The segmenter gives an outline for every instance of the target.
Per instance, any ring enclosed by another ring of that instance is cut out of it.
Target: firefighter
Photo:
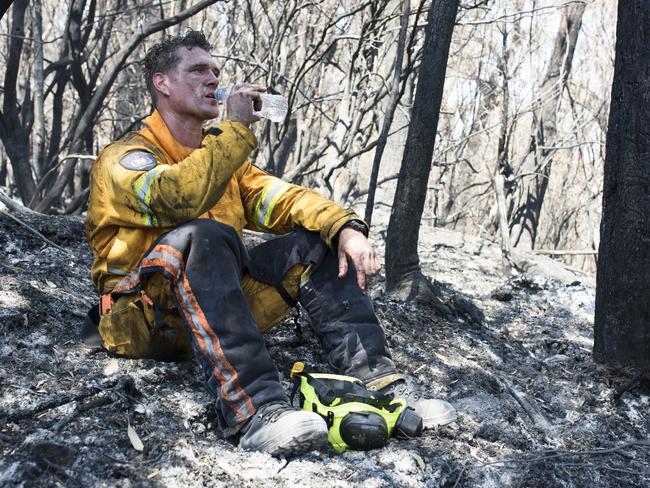
[[[86,233],[94,258],[91,276],[100,294],[98,330],[103,346],[114,356],[178,361],[195,355],[207,375],[207,387],[216,397],[219,431],[226,437],[238,435],[241,448],[288,456],[320,448],[327,442],[327,427],[321,416],[291,407],[261,334],[279,321],[300,301],[328,353],[330,365],[339,373],[360,378],[372,389],[410,394],[414,391],[397,371],[366,291],[369,279],[381,269],[367,237],[368,227],[352,210],[342,208],[316,192],[278,179],[253,166],[248,158],[258,143],[250,127],[259,120],[253,112],[260,107],[261,85],[235,84],[227,101],[225,120],[217,126],[203,128],[206,121],[219,117],[220,107],[213,94],[219,83],[219,71],[203,33],[191,30],[182,36],[170,37],[149,49],[144,62],[145,79],[156,110],[144,121],[144,128],[108,145],[93,163]],[[281,235],[247,252],[241,241],[243,228]],[[446,401],[430,400],[428,406],[438,425],[454,419],[455,411]]]

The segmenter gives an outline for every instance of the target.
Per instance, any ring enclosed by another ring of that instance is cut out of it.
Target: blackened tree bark
[[[1,3],[0,4],[0,19],[2,18],[7,11],[11,5],[13,0],[7,0]]]
[[[11,37],[9,41],[9,49],[3,86],[3,103],[0,112],[0,136],[11,163],[18,192],[24,202],[29,201],[34,193],[36,187],[30,163],[29,136],[33,119],[31,108],[30,90],[26,89],[24,98],[19,100],[17,87],[24,42],[26,37],[25,26],[25,14],[28,7],[28,0],[17,0],[12,10],[11,21]]]
[[[572,67],[572,62],[586,4],[567,5],[564,10],[548,68],[540,89],[541,94],[538,101],[538,107],[534,112],[534,119],[529,153],[518,172],[520,180],[516,188],[519,197],[512,200],[516,207],[511,208],[510,227],[515,246],[527,249],[534,248],[537,237],[540,215],[552,170],[554,149],[552,147],[557,141],[557,114],[561,97]]]
[[[386,268],[387,290],[391,291],[403,283],[417,283],[421,274],[417,247],[421,218],[424,206],[443,91],[448,56],[452,34],[459,4],[459,0],[432,0],[429,10],[427,24],[425,30],[425,40],[413,108],[388,229],[386,251]]]
[[[647,293],[650,287],[650,3],[645,0],[630,0],[625,2],[619,2],[615,66],[607,138],[603,198],[603,207],[597,276],[594,346],[594,358],[604,363],[643,367],[650,365],[650,300]]]

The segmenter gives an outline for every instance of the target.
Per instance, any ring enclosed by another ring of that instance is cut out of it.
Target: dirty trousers
[[[280,383],[278,372],[265,346],[262,333],[284,317],[292,304],[299,301],[307,311],[312,325],[328,355],[329,362],[336,372],[368,381],[397,373],[386,344],[384,333],[374,313],[371,301],[356,285],[356,275],[352,266],[346,277],[339,280],[337,257],[320,239],[318,234],[299,228],[284,236],[267,241],[247,252],[234,229],[216,221],[199,219],[180,226],[161,237],[141,260],[139,268],[118,283],[112,293],[115,300],[111,310],[100,320],[99,329],[105,347],[116,356],[170,360],[182,359],[195,354],[208,378],[207,387],[217,397],[217,409],[221,431],[226,436],[230,435],[264,403],[288,398]]]

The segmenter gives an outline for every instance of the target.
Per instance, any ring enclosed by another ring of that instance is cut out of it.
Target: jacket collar
[[[163,149],[170,157],[176,163],[186,158],[194,149],[183,145],[172,136],[162,117],[156,109],[151,115],[144,120],[146,128],[142,132],[144,136],[157,146]]]

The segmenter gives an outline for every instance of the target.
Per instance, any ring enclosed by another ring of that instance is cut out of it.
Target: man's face
[[[219,117],[219,106],[217,101],[214,97],[214,92],[218,85],[219,79],[219,70],[212,56],[206,51],[198,47],[189,48],[179,47],[176,52],[179,58],[178,64],[165,75],[168,91],[166,99],[170,108],[180,115],[203,121]]]

